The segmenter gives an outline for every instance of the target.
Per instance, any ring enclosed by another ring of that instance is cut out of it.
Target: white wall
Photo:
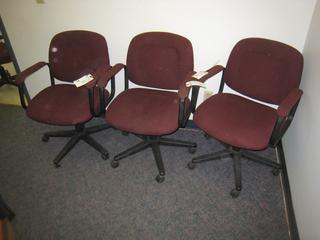
[[[319,189],[320,179],[320,154],[319,150],[320,146],[320,109],[319,105],[320,101],[320,35],[319,27],[320,21],[320,1],[318,1],[315,9],[303,52],[305,64],[301,86],[304,92],[294,120],[285,139],[284,143],[287,162],[295,210],[300,233],[302,240],[309,240],[320,239],[320,230],[319,226],[320,218],[320,193]]]
[[[301,50],[303,46],[314,5],[316,0],[272,0],[266,1],[258,0],[229,0],[225,1],[211,0],[188,1],[184,0],[91,0],[45,0],[45,4],[36,4],[36,0],[0,0],[1,4],[0,13],[5,24],[20,65],[23,69],[40,60],[47,60],[48,44],[53,35],[58,32],[70,29],[85,29],[99,32],[105,36],[109,44],[111,63],[125,62],[126,53],[129,42],[136,34],[146,31],[168,31],[183,35],[190,39],[193,44],[195,55],[195,70],[203,70],[208,68],[219,60],[221,64],[225,64],[232,47],[241,38],[252,36],[265,37],[285,42]],[[28,81],[28,87],[32,96],[48,83],[43,72],[34,77],[31,85]],[[217,91],[218,81],[213,80],[208,85]],[[118,92],[123,89],[123,79],[119,77]]]

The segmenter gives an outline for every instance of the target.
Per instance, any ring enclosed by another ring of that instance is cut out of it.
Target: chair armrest
[[[191,76],[195,74],[195,72],[191,72],[187,75],[186,79],[180,86],[178,92],[179,97],[181,98],[185,98],[189,95],[190,87],[188,87],[186,86],[186,82],[193,80],[198,81],[203,83],[207,80],[220,72],[224,70],[224,67],[220,65],[216,65],[206,71],[209,73],[198,79],[197,79]]]
[[[290,112],[296,104],[300,99],[303,93],[303,91],[299,89],[296,88],[292,90],[288,95],[280,104],[277,110],[277,115],[280,117],[288,117],[290,113]]]
[[[93,71],[87,71],[85,72],[90,72],[83,75],[91,74],[93,78],[93,79],[82,86],[86,87],[87,89],[91,89],[97,86],[97,83],[99,79],[104,72],[108,70],[108,69],[112,67],[108,65],[106,66],[101,66],[96,69]]]
[[[216,65],[207,70],[208,74],[205,75],[201,78],[196,80],[198,81],[203,82],[203,83],[210,78],[217,74],[225,69],[223,66],[220,65]]]
[[[103,88],[106,87],[107,83],[122,69],[126,66],[123,64],[118,63],[112,67],[108,66],[109,67],[99,68],[96,72],[97,84],[98,86]]]
[[[26,69],[18,74],[17,75],[15,79],[15,83],[18,85],[22,84],[26,79],[28,77],[32,74],[40,69],[45,66],[49,64],[45,62],[39,62]]]
[[[186,82],[190,81],[192,79],[192,75],[193,75],[197,72],[193,71],[191,72],[189,72],[186,77],[184,81],[180,84],[178,91],[178,95],[180,99],[184,99],[189,95],[190,87],[188,87],[186,86]]]

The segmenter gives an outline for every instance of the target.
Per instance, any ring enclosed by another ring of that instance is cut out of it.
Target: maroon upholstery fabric
[[[108,50],[106,40],[99,34],[87,31],[65,31],[54,36],[50,44],[49,53],[49,66],[51,77],[67,82],[71,82],[79,78],[88,73],[92,73],[96,79],[98,69],[102,67],[108,68],[109,62]],[[27,109],[27,115],[32,119],[39,122],[56,125],[74,125],[84,123],[91,119],[92,115],[90,111],[88,88],[93,88],[95,92],[94,108],[97,113],[100,107],[98,89],[92,87],[96,84],[91,82],[79,88],[73,85],[67,84],[63,84],[47,87],[35,96],[30,102]],[[47,64],[44,62],[39,62],[22,72],[17,77],[18,83],[22,83],[28,76]],[[110,95],[106,90],[105,94],[106,98]]]
[[[129,46],[127,57],[127,74],[130,81],[143,86],[166,89],[178,90],[180,86],[186,79],[189,73],[193,71],[193,53],[192,46],[189,40],[181,36],[175,34],[163,32],[150,32],[143,33],[133,38]],[[119,94],[106,110],[106,121],[115,128],[137,134],[159,136],[172,133],[178,129],[179,125],[179,96],[177,92],[172,92],[161,90],[136,88],[129,89]],[[186,99],[186,107],[190,104],[189,99]]]
[[[117,63],[119,64],[114,65],[113,67],[109,66],[110,67],[99,68],[96,73],[97,79],[97,85],[102,88],[105,88],[111,78],[115,76],[119,71],[125,67],[123,64]]]
[[[297,103],[300,99],[303,93],[302,90],[298,89],[293,89],[290,93],[280,104],[277,110],[277,112],[278,116],[283,117],[288,117],[289,114],[292,109]]]
[[[3,64],[11,62],[11,58],[9,52],[6,47],[4,43],[0,42],[0,64]]]
[[[71,82],[81,77],[86,74],[91,73],[97,68],[101,66],[108,66],[109,62],[108,47],[105,38],[101,35],[97,33],[86,31],[70,31],[62,32],[54,36],[50,44],[49,53],[49,64],[52,76],[63,81]]]
[[[267,147],[277,118],[276,110],[267,106],[260,104],[239,96],[227,93],[220,93],[209,98],[198,107],[194,115],[194,121],[198,127],[204,130],[208,134],[223,142],[238,148],[254,150],[261,150]]]
[[[165,89],[178,89],[181,82],[184,81],[188,73],[193,70],[193,51],[192,46],[189,40],[181,36],[175,34],[162,32],[150,32],[146,33],[143,33],[133,38],[129,46],[127,57],[127,67],[129,80],[139,85]]]
[[[286,44],[270,40],[258,38],[248,38],[240,41],[236,44],[231,53],[224,73],[224,80],[226,84],[235,90],[247,96],[266,102],[279,105],[282,100],[286,97],[293,88],[298,88],[300,83],[303,66],[303,58],[300,52]]]
[[[73,85],[65,84],[61,84],[53,86],[47,87],[35,96],[30,103],[27,109],[27,115],[32,119],[39,122],[56,125],[74,125],[84,123],[90,120],[92,116],[90,112],[88,92],[87,88],[83,86],[78,88]],[[97,113],[99,109],[99,103],[98,90],[99,89],[95,88],[95,109]],[[105,95],[107,99],[109,94],[106,90]]]
[[[159,90],[136,88],[132,89],[128,89],[117,96],[107,109],[106,114],[106,122],[115,128],[137,134],[148,135],[164,135],[172,133],[178,129],[178,121],[179,99],[177,92],[172,92]]]

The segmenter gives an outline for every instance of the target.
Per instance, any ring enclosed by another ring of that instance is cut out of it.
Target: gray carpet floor
[[[282,194],[280,178],[272,175],[269,168],[244,159],[242,163],[243,177],[243,190],[238,199],[231,198],[229,194],[234,185],[232,159],[203,163],[191,171],[186,166],[193,156],[185,148],[161,147],[166,173],[166,180],[160,184],[154,180],[157,170],[152,151],[148,149],[135,155],[122,160],[119,167],[113,170],[110,165],[110,160],[102,160],[99,153],[81,141],[63,160],[61,168],[57,169],[53,167],[52,160],[64,145],[68,139],[52,138],[47,144],[41,141],[42,133],[49,130],[61,129],[65,127],[54,127],[34,122],[27,118],[22,108],[0,105],[0,192],[5,201],[17,213],[13,223],[16,239],[69,239],[213,239],[222,240],[231,239],[284,240],[289,239]],[[108,130],[91,135],[109,150],[111,157],[139,141],[134,135],[124,136],[118,131],[109,128]],[[206,139],[201,131],[194,129],[178,130],[171,138],[190,140],[197,142],[198,148],[194,156],[211,152],[223,147],[213,139]],[[275,153],[271,148],[261,153],[271,158],[275,158]],[[94,119],[90,124],[103,123],[102,119]]]

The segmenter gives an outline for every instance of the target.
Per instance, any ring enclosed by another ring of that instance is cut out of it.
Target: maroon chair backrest
[[[1,42],[0,43],[0,64],[3,64],[11,62],[11,58],[8,50],[5,45],[5,43]]]
[[[186,75],[191,71],[193,71],[193,51],[191,42],[184,37],[175,34],[163,32],[146,32],[148,33],[143,33],[133,38],[129,46],[127,57],[127,72],[129,80],[139,85],[150,87],[166,89],[178,89],[181,82],[185,80]]]
[[[98,67],[102,65],[106,66],[109,65],[109,59],[107,43],[104,37],[100,34],[88,31],[75,30],[73,31],[66,31],[55,35],[51,41],[49,51],[49,64],[51,73],[54,78],[67,82],[71,82],[81,77],[86,74],[90,73]]]
[[[238,92],[252,98],[269,103],[279,105],[282,100],[286,97],[293,88],[298,88],[300,83],[303,67],[303,58],[300,52],[294,48],[283,43],[271,40],[259,38],[248,38],[240,41],[235,45],[229,57],[224,74],[224,80],[227,85]]]

